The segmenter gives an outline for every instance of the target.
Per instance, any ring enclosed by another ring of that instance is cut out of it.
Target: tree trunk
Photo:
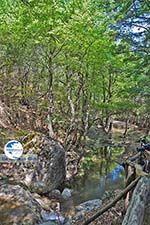
[[[143,223],[144,214],[145,206],[147,202],[148,195],[150,191],[150,178],[142,177],[138,183],[133,193],[133,195],[130,203],[123,221],[122,225],[142,225]]]
[[[55,136],[53,128],[52,119],[52,115],[54,111],[54,100],[53,85],[53,77],[52,64],[52,60],[51,56],[49,56],[48,71],[48,77],[49,93],[49,107],[47,119],[48,121],[48,125],[49,135],[51,138],[55,138]]]
[[[77,128],[75,107],[73,99],[72,88],[71,80],[72,78],[72,73],[70,73],[68,67],[66,70],[66,76],[67,92],[67,97],[69,106],[70,116],[70,122],[69,127],[66,134],[65,141],[65,145],[68,152],[72,147],[72,145],[74,141],[76,138],[76,132]]]

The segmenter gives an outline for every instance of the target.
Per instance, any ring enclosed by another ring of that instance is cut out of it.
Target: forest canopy
[[[28,125],[35,129],[43,128],[48,131],[50,136],[56,136],[60,134],[68,147],[70,142],[78,146],[85,137],[90,126],[98,120],[105,131],[109,133],[109,126],[111,121],[116,118],[126,121],[130,121],[146,128],[150,126],[149,109],[150,81],[148,64],[149,48],[149,1],[119,1],[109,0],[105,1],[89,0],[60,0],[56,1],[50,0],[46,1],[42,0],[2,0],[0,7],[0,86],[1,89],[0,99],[18,113],[18,117],[12,122],[17,126],[21,121],[19,112],[24,108],[30,113],[30,121]]]

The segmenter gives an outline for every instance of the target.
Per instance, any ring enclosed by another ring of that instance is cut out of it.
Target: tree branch
[[[131,183],[118,195],[116,197],[113,201],[109,203],[105,206],[98,211],[100,212],[98,212],[90,218],[85,221],[82,225],[87,225],[89,224],[96,219],[105,212],[112,207],[123,197],[124,197],[124,195],[128,193],[131,189],[135,187],[140,178],[141,177],[138,177]]]

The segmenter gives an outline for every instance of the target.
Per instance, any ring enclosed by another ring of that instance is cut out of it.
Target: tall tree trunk
[[[49,136],[53,138],[55,137],[54,131],[53,130],[52,117],[54,110],[54,101],[53,86],[53,78],[52,63],[52,59],[50,56],[49,58],[48,70],[48,74],[49,90],[49,108],[47,117],[48,123]]]
[[[73,133],[75,133],[75,107],[72,96],[72,92],[71,81],[72,75],[69,71],[67,67],[66,73],[66,77],[67,89],[67,96],[70,112],[70,124],[66,134],[65,143],[67,150],[71,150],[70,149],[72,146],[72,140],[73,136],[72,138]]]

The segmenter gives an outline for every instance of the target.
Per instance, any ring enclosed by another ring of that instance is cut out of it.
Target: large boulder
[[[41,217],[40,211],[41,211],[40,205],[34,200],[30,192],[29,191],[25,191],[23,188],[18,185],[0,184],[0,224],[3,225],[21,224],[22,225],[35,225],[39,224],[43,221]]]
[[[42,193],[47,193],[59,187],[64,182],[66,174],[65,157],[65,152],[61,144],[54,140],[45,136],[45,135],[38,133],[34,133],[29,135],[22,140],[22,143],[24,147],[24,154],[37,154],[37,159],[33,161],[22,162],[18,162],[0,163],[0,175],[3,177],[8,178],[15,184],[19,184],[27,186],[30,191],[39,193],[44,194]]]
[[[57,199],[52,199],[42,196],[41,196],[36,193],[32,193],[27,190],[25,190],[21,187],[18,185],[4,184],[4,182],[0,182],[0,224],[3,225],[28,225],[26,224],[31,225],[44,224],[46,223],[50,225],[56,225],[61,222],[61,224],[63,224],[65,220],[60,211],[60,201],[59,203]]]

